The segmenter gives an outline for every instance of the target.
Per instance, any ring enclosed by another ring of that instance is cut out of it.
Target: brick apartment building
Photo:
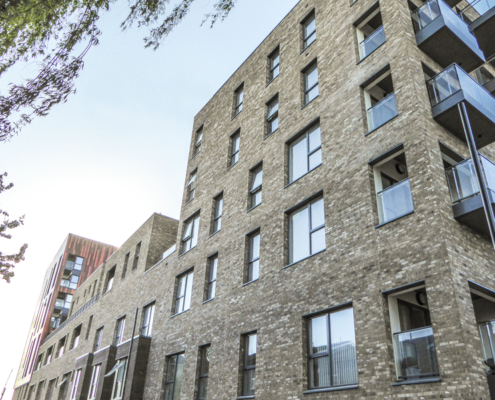
[[[495,308],[495,255],[490,237],[495,185],[495,112],[493,55],[495,51],[495,1],[479,0],[472,4],[451,0],[340,0],[301,0],[195,117],[180,222],[155,214],[75,291],[70,318],[42,341],[30,381],[16,387],[14,400],[82,400],[345,399],[495,399],[493,388]]]

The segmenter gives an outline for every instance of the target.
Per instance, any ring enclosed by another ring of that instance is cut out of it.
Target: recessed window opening
[[[308,385],[309,389],[318,389],[339,386],[354,385],[358,383],[358,375],[356,355],[356,344],[353,308],[347,308],[342,310],[316,316],[307,320],[308,356]]]
[[[185,221],[184,225],[184,231],[182,239],[182,255],[196,246],[198,241],[199,228],[200,218],[199,214],[198,214]]]
[[[266,136],[270,135],[278,129],[279,125],[279,119],[278,115],[279,109],[279,100],[277,95],[275,98],[270,101],[267,105],[266,134]]]
[[[93,353],[97,352],[100,349],[102,341],[103,333],[103,327],[100,327],[100,328],[96,330],[95,336],[95,340],[93,349]]]
[[[207,400],[207,389],[209,373],[210,353],[210,345],[200,347],[199,372],[198,391],[198,395],[197,400]]]
[[[231,136],[231,141],[230,139],[231,144],[231,148],[229,166],[231,167],[236,164],[239,160],[240,142],[240,130],[239,130]]]
[[[242,375],[241,396],[246,396],[255,395],[256,362],[257,348],[257,333],[252,333],[243,336],[242,339],[243,340],[242,347]]]
[[[124,383],[124,379],[127,365],[127,358],[117,360],[117,363],[111,371],[105,375],[105,378],[115,374],[113,386],[112,391],[111,400],[121,400],[123,396]]]
[[[222,225],[223,205],[223,194],[219,194],[214,200],[214,213],[212,230],[212,234],[213,234],[221,230]]]
[[[194,152],[193,156],[199,153],[201,149],[202,140],[203,136],[203,127],[200,127],[197,131],[196,133],[194,145]]]
[[[183,375],[185,357],[185,353],[168,356],[166,359],[166,368],[165,385],[164,400],[179,400],[180,398]]]
[[[217,277],[218,263],[218,255],[213,255],[208,260],[207,276],[207,280],[206,301],[211,300],[215,298],[216,292]]]
[[[304,205],[289,214],[289,265],[326,249],[325,230],[325,221],[324,202],[322,196]]]
[[[363,59],[372,53],[385,42],[385,36],[381,13],[379,7],[375,7],[376,9],[369,14],[363,21],[359,21],[356,27],[356,32],[359,45],[359,51],[360,59]]]
[[[260,231],[256,231],[258,232],[253,233],[248,236],[248,261],[246,283],[248,283],[259,279],[260,267],[260,242],[261,236]]]
[[[197,175],[197,169],[196,169],[192,171],[190,175],[189,180],[186,186],[187,193],[186,202],[188,202],[195,198],[195,194]]]
[[[313,12],[302,22],[303,32],[303,50],[309,47],[316,39],[316,24],[315,13]]]
[[[388,156],[383,160],[373,165],[373,171],[379,219],[380,224],[388,222],[410,213],[414,210],[406,160],[403,147]]]
[[[242,111],[243,107],[243,106],[244,86],[242,84],[235,92],[235,103],[234,116],[236,116]]]
[[[80,340],[81,333],[82,329],[82,324],[81,324],[74,329],[72,341],[71,350],[77,348],[79,344]]]
[[[319,94],[318,77],[318,67],[316,62],[313,63],[303,71],[304,87],[304,105],[306,105],[316,98]]]
[[[312,126],[291,142],[289,144],[289,183],[291,183],[298,179],[310,171],[322,164],[321,135],[320,125],[317,123]]]
[[[276,78],[279,74],[280,70],[280,51],[278,47],[269,57],[269,82],[270,82]]]
[[[174,315],[179,314],[186,311],[190,309],[191,301],[192,289],[194,273],[192,269],[191,271],[183,274],[177,278],[177,286],[175,304],[174,311]]]
[[[60,339],[58,343],[58,347],[57,358],[59,358],[65,353],[65,349],[67,340],[67,336],[64,336],[64,337]]]
[[[126,275],[127,270],[130,256],[130,252],[128,253],[127,253],[125,257],[123,266],[122,275],[121,279],[124,279]]]
[[[116,324],[115,335],[113,345],[117,346],[123,342],[125,325],[126,319],[127,318],[123,317],[119,319],[118,319]]]
[[[371,83],[364,88],[364,98],[367,111],[368,131],[370,132],[385,124],[387,122],[398,115],[393,83],[390,70],[388,70]]]
[[[253,208],[262,203],[262,190],[263,172],[263,168],[262,164],[253,169],[251,172],[251,179],[249,195],[250,200],[249,203],[249,208]]]
[[[133,266],[133,271],[137,269],[140,255],[141,246],[141,242],[139,242],[136,246],[134,259]]]
[[[388,300],[392,333],[397,377],[398,381],[417,380],[438,377],[439,371],[428,303],[427,294],[424,285],[393,294],[388,296]]]
[[[49,348],[48,348],[44,365],[49,365],[52,359],[54,349],[54,345],[53,345]]]
[[[80,369],[78,369],[75,373],[75,375],[72,382],[72,388],[71,393],[70,400],[74,400],[76,399],[79,385],[80,378],[82,370]]]
[[[141,329],[141,335],[149,337],[153,336],[152,335],[152,330],[155,311],[155,305],[153,302],[153,304],[146,306],[143,310],[144,315],[143,316],[143,321]]]
[[[114,266],[108,271],[107,276],[107,281],[105,293],[110,291],[112,289],[115,275],[116,267],[117,266]]]
[[[101,364],[100,364],[93,366],[89,391],[88,398],[88,400],[92,400],[96,398],[97,391],[99,379],[100,377],[101,368]]]

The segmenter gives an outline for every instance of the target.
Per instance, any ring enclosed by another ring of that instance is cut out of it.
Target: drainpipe
[[[128,354],[127,363],[125,371],[124,378],[122,394],[122,399],[125,399],[125,393],[127,377],[130,364],[131,354],[132,351],[135,332],[137,322],[138,312],[139,308],[136,308],[135,318],[132,333],[129,352]]]
[[[492,243],[495,250],[495,218],[491,203],[486,180],[482,168],[477,148],[468,115],[465,103],[463,100],[458,106],[468,146],[475,171],[476,177],[480,190],[480,194],[488,225],[488,227]]]

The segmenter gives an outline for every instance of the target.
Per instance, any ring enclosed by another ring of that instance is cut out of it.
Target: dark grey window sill
[[[323,164],[320,164],[314,168],[310,170],[306,173],[295,180],[291,182],[284,187],[284,189],[290,186],[304,177],[321,166]]]
[[[220,232],[221,230],[220,228],[219,230],[215,232],[208,237],[208,239],[214,236]]]
[[[253,207],[248,210],[247,209],[247,213],[248,213],[256,208],[262,204],[261,201],[260,203]]]
[[[250,281],[242,285],[242,287],[244,287],[250,284],[259,280],[259,278],[256,279],[251,281]]]
[[[169,319],[174,318],[185,313],[189,311],[190,309],[183,311],[179,313],[175,314],[170,317],[171,318]]]
[[[194,196],[192,199],[188,200],[185,204],[185,206],[192,202],[194,200]]]
[[[321,253],[327,250],[325,249],[322,250],[304,258],[288,265],[282,268],[284,269],[288,268],[296,264],[308,259]]]
[[[345,390],[358,389],[358,385],[357,384],[355,385],[350,385],[334,387],[316,389],[308,390],[303,392],[303,394],[308,394],[326,392],[338,391]]]
[[[316,97],[309,102],[307,103],[302,107],[301,106],[301,110],[302,110],[311,104],[317,99],[319,98],[319,93]]]
[[[392,386],[413,385],[417,384],[421,384],[434,383],[441,382],[441,378],[438,377],[436,378],[418,379],[414,380],[410,380],[395,382],[390,385]]]
[[[233,121],[241,112],[242,114],[242,110],[240,111],[232,117],[231,121]]]
[[[365,136],[367,136],[372,133],[376,131],[386,125],[391,121],[392,121],[397,118],[400,114],[398,113],[397,115],[392,118],[381,125],[372,130],[368,132]]]
[[[216,298],[214,297],[211,299],[207,300],[202,303],[203,304],[209,303],[210,302],[214,300]]]
[[[228,167],[226,171],[228,171],[236,165],[238,164],[238,160],[237,162]]]
[[[311,47],[313,43],[314,44],[317,40],[319,38],[317,38],[305,48],[301,51],[300,55],[301,55]]]
[[[381,47],[386,43],[386,40],[374,50],[356,63],[356,65],[358,65],[369,57],[373,54]]]
[[[398,220],[414,213],[414,210],[410,212],[395,218],[389,221],[383,223],[376,226],[375,225],[375,229],[379,228],[383,226]]]
[[[276,129],[269,134],[264,137],[263,140],[265,140],[271,136],[279,130],[279,128]]]
[[[253,395],[249,395],[251,396],[241,396],[237,397],[237,399],[236,400],[254,399],[256,397]]]
[[[276,77],[269,81],[265,88],[267,87],[280,76],[280,72],[279,75],[276,76]]]

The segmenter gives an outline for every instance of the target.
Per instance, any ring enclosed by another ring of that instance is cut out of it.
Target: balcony
[[[362,60],[372,53],[385,42],[385,35],[383,26],[381,26],[373,32],[361,42],[359,44],[359,51],[361,60]]]
[[[444,68],[451,64],[456,63],[462,65],[465,70],[470,71],[482,65],[485,61],[484,53],[479,47],[477,39],[473,34],[468,24],[464,21],[446,4],[444,0],[430,0],[413,12],[412,17],[415,29],[417,45],[424,52]]]
[[[396,102],[395,93],[391,93],[391,94],[375,104],[367,110],[368,128],[370,133],[375,130],[384,124],[398,115],[398,112]]]
[[[377,200],[380,225],[391,221],[397,219],[410,213],[414,210],[411,192],[409,179],[407,178],[377,193]]]
[[[474,0],[470,5],[463,9],[460,13],[461,18],[470,26],[471,30],[476,36],[481,50],[488,56],[495,54],[495,0]]]
[[[438,365],[433,335],[433,331],[431,327],[427,327],[398,333],[394,333],[394,350],[396,366],[399,381],[418,380],[435,378],[439,376]]]
[[[459,222],[484,235],[489,236],[488,226],[483,206],[478,183],[476,177],[472,161],[468,159],[446,170],[447,180],[453,205],[454,218]],[[480,159],[489,192],[491,206],[495,210],[494,204],[495,196],[495,165],[485,157],[480,156]]]
[[[475,80],[489,92],[493,95],[495,95],[495,56],[492,56],[485,64],[474,71],[470,74]]]
[[[468,112],[475,140],[478,148],[481,148],[495,141],[495,98],[484,88],[480,85],[460,67],[454,64],[426,82],[432,107],[433,118],[461,140],[466,141],[463,125],[457,105],[461,102],[465,101]]]

